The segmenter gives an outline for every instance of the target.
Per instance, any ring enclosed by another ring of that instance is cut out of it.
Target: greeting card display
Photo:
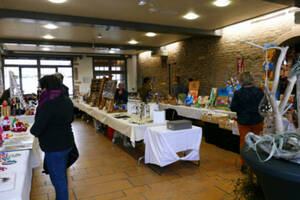
[[[189,90],[188,95],[194,96],[193,97],[193,103],[196,103],[197,102],[199,87],[200,89],[200,81],[190,81],[189,84]]]
[[[218,91],[218,95],[216,99],[215,106],[216,107],[228,107],[229,103],[228,105],[228,93],[226,88],[220,88]]]
[[[211,107],[215,104],[214,103],[217,95],[217,88],[212,88],[211,93],[209,99],[208,105],[206,106]]]

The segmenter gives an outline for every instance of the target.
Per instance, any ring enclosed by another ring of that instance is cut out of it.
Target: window
[[[18,84],[20,85],[20,89],[26,94],[31,93],[37,93],[38,83],[38,79],[46,75],[50,75],[59,72],[63,74],[64,78],[64,83],[69,89],[69,93],[73,95],[73,68],[71,59],[52,59],[34,58],[36,59],[30,58],[3,58],[4,68],[4,81],[5,89],[9,89],[10,85],[9,71],[13,72]]]
[[[71,61],[69,60],[40,60],[40,64],[46,66],[71,66]]]
[[[17,80],[17,84],[20,84],[19,69],[19,67],[4,67],[4,78],[5,90],[9,88],[10,84],[10,77],[9,72],[12,71],[14,75],[16,80]]]
[[[22,89],[24,94],[28,94],[35,93],[35,94],[37,93],[38,85],[38,68],[21,68],[22,80]]]
[[[56,68],[41,68],[40,70],[41,78],[46,75],[49,75],[57,73],[56,72]]]
[[[37,65],[37,60],[35,59],[4,59],[4,65]]]
[[[62,74],[64,76],[64,80],[63,81],[65,85],[69,88],[69,93],[72,94],[73,94],[73,75],[72,68],[70,67],[58,67],[58,72]]]
[[[94,78],[100,78],[107,77],[110,75],[114,76],[112,78],[113,80],[117,80],[118,83],[123,82],[125,85],[126,87],[126,61],[125,59],[115,58],[117,59],[111,58],[108,59],[94,58]]]

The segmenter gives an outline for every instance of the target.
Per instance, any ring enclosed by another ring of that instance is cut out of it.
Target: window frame
[[[2,74],[2,78],[3,90],[5,90],[5,85],[4,68],[7,67],[18,67],[19,69],[19,75],[20,89],[23,90],[22,75],[22,68],[37,68],[38,74],[38,81],[41,77],[41,68],[55,68],[55,71],[58,72],[58,68],[71,68],[72,70],[72,86],[74,89],[74,70],[73,57],[65,56],[60,57],[43,55],[41,56],[28,55],[24,56],[20,56],[16,55],[17,56],[3,56],[1,60],[2,66],[2,70],[1,68]],[[37,65],[5,65],[4,62],[5,59],[36,59],[37,61]],[[64,65],[58,66],[60,65],[41,65],[41,60],[69,60],[71,61],[71,65],[68,66]]]
[[[127,59],[124,57],[112,57],[98,56],[94,56],[93,59],[93,78],[95,78],[98,76],[107,76],[111,74],[111,75],[115,74],[119,74],[124,75],[124,81],[125,87],[128,91],[127,76]],[[100,59],[104,60],[108,60],[109,61],[109,65],[107,66],[102,66],[105,67],[109,67],[109,70],[107,71],[99,71],[95,70],[95,67],[102,67],[95,63],[95,60],[102,60]],[[113,72],[112,67],[119,67],[114,65],[113,66],[113,61],[114,61],[117,60],[124,61],[124,70],[118,71],[114,71]]]

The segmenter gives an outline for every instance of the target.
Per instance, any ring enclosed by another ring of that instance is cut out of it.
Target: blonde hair
[[[254,77],[252,73],[248,71],[246,72],[244,72],[240,74],[240,82],[242,86],[252,85],[254,82]]]

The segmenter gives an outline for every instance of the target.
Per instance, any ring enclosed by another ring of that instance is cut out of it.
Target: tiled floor
[[[71,200],[166,200],[227,200],[232,199],[233,184],[233,180],[242,176],[239,170],[239,156],[234,153],[220,149],[212,145],[202,142],[200,153],[201,153],[201,165],[198,167],[190,163],[182,162],[177,163],[168,167],[161,176],[154,172],[150,169],[143,165],[139,167],[137,165],[137,160],[117,146],[112,144],[107,137],[96,133],[92,125],[89,125],[82,121],[78,120],[73,123],[73,128],[80,154],[80,159],[69,170],[69,191]],[[42,168],[36,168],[34,171],[31,196],[31,200],[55,200],[55,193],[48,176],[41,174]]]

